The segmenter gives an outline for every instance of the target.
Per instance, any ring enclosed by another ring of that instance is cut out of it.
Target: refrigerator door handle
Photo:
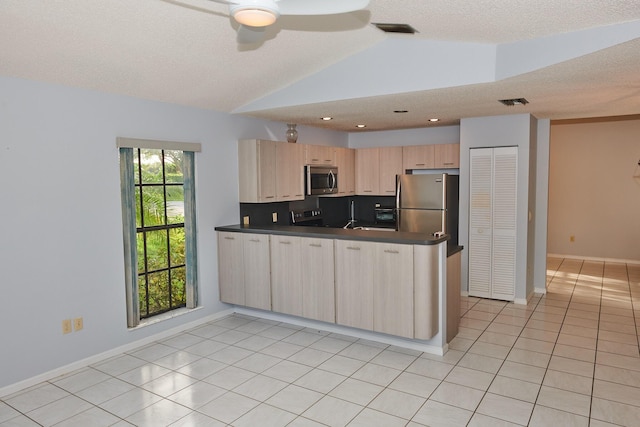
[[[400,175],[396,175],[396,209],[400,209],[400,203],[401,185],[401,177]]]

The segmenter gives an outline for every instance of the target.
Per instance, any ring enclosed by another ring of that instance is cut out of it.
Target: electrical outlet
[[[243,219],[243,225],[248,226],[249,224],[249,216],[244,216]]]
[[[574,241],[575,243],[575,237],[574,235],[570,235],[569,237],[569,241],[573,243]]]
[[[71,319],[64,319],[62,322],[62,330],[63,334],[67,334],[72,332],[72,324]]]
[[[272,221],[273,223],[277,223],[278,219],[278,217],[277,212],[273,212],[272,215]]]
[[[74,331],[79,331],[83,329],[83,319],[84,318],[81,317],[73,319],[73,323]]]

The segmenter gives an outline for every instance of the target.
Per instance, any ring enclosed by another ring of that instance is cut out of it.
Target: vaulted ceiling
[[[267,30],[264,42],[246,45],[236,43],[236,22],[229,17],[227,5],[208,0],[3,0],[0,4],[0,75],[36,80],[231,113],[351,132],[356,132],[355,124],[367,124],[365,130],[387,130],[453,124],[466,117],[532,112],[538,118],[567,119],[640,114],[640,1],[552,0],[525,1],[503,0],[371,0],[365,10],[339,15],[315,16],[283,16]],[[419,31],[413,35],[384,33],[370,23],[407,23]],[[507,107],[497,100],[525,97],[529,104]],[[326,115],[335,118],[330,121],[319,120]],[[440,118],[435,125],[427,119]]]

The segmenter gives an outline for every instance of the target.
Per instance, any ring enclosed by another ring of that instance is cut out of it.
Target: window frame
[[[136,327],[141,323],[138,290],[137,243],[135,184],[134,149],[140,148],[145,149],[177,150],[183,152],[184,225],[185,235],[185,262],[186,268],[185,281],[186,309],[197,308],[198,302],[197,269],[198,271],[197,256],[195,182],[195,152],[201,152],[201,144],[170,141],[149,140],[129,138],[117,138],[116,144],[119,150],[123,229],[123,236],[126,300],[127,325],[130,329]],[[145,318],[153,319],[156,315]]]

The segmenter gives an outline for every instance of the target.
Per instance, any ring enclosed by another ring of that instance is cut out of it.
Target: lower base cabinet
[[[360,241],[336,240],[335,245],[336,263],[335,267],[336,287],[336,323],[343,325],[369,330],[373,330],[373,282],[375,275],[372,260],[375,253],[375,243]]]
[[[442,258],[442,245],[418,245],[332,239],[218,231],[218,249],[220,298],[223,302],[287,314],[408,338],[426,340],[435,336],[439,328],[439,280]],[[452,272],[447,273],[450,279],[449,292],[459,291],[459,254],[456,262],[451,263],[451,268],[458,273],[457,280]],[[458,313],[460,308],[452,308],[450,314]],[[447,260],[447,268],[452,260]]]
[[[410,338],[414,337],[414,321],[413,300],[414,292],[413,245],[392,244],[369,242],[336,240],[336,323],[348,326]]]
[[[302,276],[302,317],[327,322],[336,323],[335,304],[334,253],[334,241],[329,239],[302,238],[300,250],[304,272]]]
[[[245,233],[218,232],[218,248],[220,301],[265,310],[271,310],[270,267],[270,258],[269,235]]]
[[[271,277],[272,311],[333,323],[335,322],[334,257],[333,240],[308,238],[282,235],[272,235],[270,240],[271,256]]]

